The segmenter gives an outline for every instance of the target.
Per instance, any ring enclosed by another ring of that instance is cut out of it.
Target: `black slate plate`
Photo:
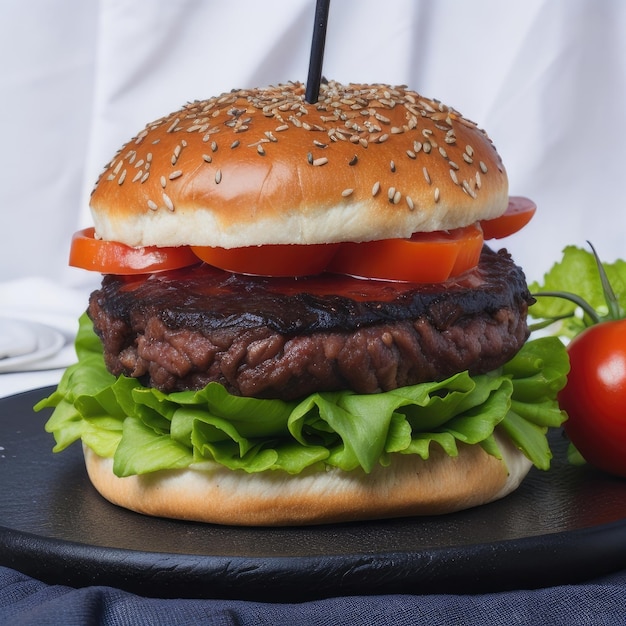
[[[304,528],[248,528],[226,527],[145,517],[109,504],[89,485],[79,445],[75,444],[61,454],[52,454],[53,438],[42,429],[50,411],[35,414],[31,407],[52,389],[40,389],[0,400],[0,563],[50,583],[77,586],[110,585],[146,596],[217,598],[294,602],[339,595],[405,593],[473,593],[581,582],[626,567],[626,481],[593,470],[567,465],[564,442],[558,433],[553,433],[554,465],[548,473],[534,470],[515,493],[500,501],[471,510],[439,517],[415,518]]]

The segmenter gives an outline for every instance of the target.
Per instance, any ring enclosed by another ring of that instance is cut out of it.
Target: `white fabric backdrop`
[[[1,209],[0,282],[37,275],[68,285],[81,285],[96,278],[65,267],[71,232],[91,222],[86,202],[95,178],[118,147],[147,123],[189,101],[235,88],[306,79],[315,1],[311,0],[3,0],[0,6],[0,101],[4,145],[0,153],[0,201]],[[511,194],[531,196],[539,206],[539,213],[529,228],[505,242],[531,279],[540,278],[568,243],[583,245],[589,238],[607,260],[626,255],[626,206],[622,198],[626,147],[626,4],[620,0],[336,0],[331,5],[324,69],[325,76],[342,81],[378,81],[406,85],[455,107],[487,130],[507,165]]]

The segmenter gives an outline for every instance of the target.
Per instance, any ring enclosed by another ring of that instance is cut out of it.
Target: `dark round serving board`
[[[550,472],[532,471],[519,489],[503,500],[471,510],[439,517],[414,518],[299,528],[246,528],[219,526],[146,517],[109,504],[89,485],[79,444],[60,454],[52,454],[53,438],[42,429],[50,411],[35,414],[31,407],[52,389],[40,389],[0,400],[0,563],[47,582],[75,586],[110,585],[146,596],[216,598],[294,602],[339,595],[405,593],[471,593],[579,582],[626,567],[626,482],[586,467],[572,467],[565,459],[565,444],[557,431],[552,435],[555,458]]]

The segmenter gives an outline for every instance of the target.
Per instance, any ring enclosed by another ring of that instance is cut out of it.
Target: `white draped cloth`
[[[87,199],[97,176],[119,147],[147,123],[195,99],[205,98],[234,88],[260,86],[307,78],[315,0],[45,0],[4,0],[0,5],[0,103],[4,149],[0,150],[0,315],[10,314],[33,284],[47,285],[27,299],[31,316],[42,318],[66,305],[66,316],[76,315],[76,300],[64,290],[87,292],[100,278],[66,266],[72,232],[91,223]],[[335,0],[331,3],[323,74],[340,82],[381,82],[405,85],[452,106],[487,130],[504,160],[509,176],[511,194],[532,197],[539,211],[528,228],[504,242],[531,280],[541,278],[568,243],[583,246],[590,240],[605,260],[626,256],[626,203],[622,198],[626,151],[626,3],[616,0]]]

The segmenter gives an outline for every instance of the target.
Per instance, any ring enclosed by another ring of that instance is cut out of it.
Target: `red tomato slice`
[[[524,197],[513,196],[509,198],[508,207],[504,214],[496,218],[489,220],[484,220],[480,222],[483,232],[484,239],[500,239],[511,235],[522,229],[532,218],[536,211],[536,204],[531,200]]]
[[[466,271],[477,265],[483,244],[483,236],[480,227],[473,225],[453,230],[428,233],[417,233],[407,239],[390,239],[359,243],[343,243],[328,267],[329,271],[360,277],[411,282],[441,282]]]
[[[192,247],[193,252],[206,263],[227,271],[251,275],[274,276],[274,277],[315,275],[324,271],[340,244],[283,245],[279,244],[270,244],[259,246],[251,246],[231,249],[204,246],[200,247],[196,246]]]
[[[72,239],[69,262],[71,266],[107,274],[129,274],[150,273],[188,266],[200,262],[189,247],[158,247],[154,246],[134,248],[118,242],[99,240],[94,237],[94,227],[81,230],[75,233]]]

